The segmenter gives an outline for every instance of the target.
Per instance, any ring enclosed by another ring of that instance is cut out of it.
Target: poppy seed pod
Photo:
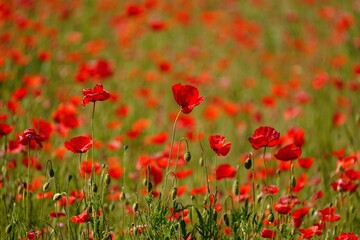
[[[191,160],[191,154],[189,151],[185,153],[184,156],[185,161],[188,162]]]

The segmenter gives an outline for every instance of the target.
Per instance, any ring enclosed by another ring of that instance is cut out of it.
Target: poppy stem
[[[266,186],[268,186],[268,182],[267,171],[266,156],[266,145],[264,148],[263,157],[265,172],[265,180]]]
[[[92,166],[91,175],[91,179],[93,179],[94,167],[94,143],[95,145],[94,136],[94,119],[95,107],[95,103],[97,102],[93,102],[93,107],[92,111],[91,124],[92,140],[93,141],[92,148]],[[91,183],[92,185],[92,182]]]
[[[181,109],[180,109],[175,119],[172,132],[172,139],[170,149],[167,165],[167,171],[165,172],[169,172],[170,165],[170,161],[172,154],[173,147],[175,139],[175,135],[177,122],[179,117],[181,113]]]
[[[28,143],[28,154],[27,159],[28,157],[27,166],[27,176],[26,193],[26,209],[25,211],[27,223],[30,224],[29,213],[29,195],[30,177],[30,159],[30,144],[31,140],[29,138]]]

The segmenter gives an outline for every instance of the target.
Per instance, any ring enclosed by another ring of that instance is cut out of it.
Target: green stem
[[[268,186],[268,182],[267,171],[266,156],[266,145],[264,148],[263,157],[265,172],[265,176],[266,186]]]
[[[26,221],[29,225],[30,224],[29,213],[29,194],[30,178],[30,160],[30,143],[31,141],[29,139],[28,146],[28,153],[27,170],[27,177],[26,194],[26,208],[25,212],[26,216]]]
[[[170,150],[167,164],[167,171],[165,172],[169,172],[170,165],[170,161],[172,154],[173,146],[175,139],[175,135],[177,122],[179,117],[181,113],[181,109],[180,109],[175,119],[172,132],[172,137]]]

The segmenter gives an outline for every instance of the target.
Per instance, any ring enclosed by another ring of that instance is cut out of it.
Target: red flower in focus
[[[209,141],[211,149],[219,156],[226,156],[230,150],[231,146],[231,143],[225,143],[226,139],[224,136],[216,135],[212,135],[209,137]]]
[[[86,209],[85,211],[80,214],[76,216],[71,217],[70,221],[71,220],[73,222],[78,224],[88,222],[90,219],[90,215],[87,211]]]
[[[83,95],[84,95],[82,104],[84,108],[89,102],[104,101],[110,98],[111,94],[103,88],[102,84],[97,84],[92,91],[92,89],[83,89]]]
[[[194,107],[198,105],[203,101],[204,97],[202,96],[199,97],[199,92],[197,88],[193,86],[189,85],[183,85],[179,83],[172,86],[173,95],[177,104],[181,107],[181,111],[186,114],[188,114],[192,111]]]
[[[237,172],[235,168],[234,168],[229,164],[222,164],[218,166],[216,170],[216,179],[219,180],[226,178],[231,178],[235,177],[236,173]]]
[[[19,140],[18,143],[22,145],[29,145],[32,140],[36,142],[41,148],[42,146],[41,142],[47,139],[46,138],[46,137],[42,135],[35,133],[35,130],[33,129],[26,129],[23,133],[23,134],[19,136]]]
[[[274,128],[266,126],[262,126],[262,127],[256,129],[253,135],[248,139],[254,149],[256,150],[262,147],[271,147],[277,145],[280,135],[281,134],[274,129]]]
[[[300,157],[302,152],[301,148],[294,144],[290,144],[282,148],[275,154],[274,155],[278,160],[285,161],[289,161],[294,160]]]
[[[75,153],[84,153],[88,151],[92,146],[93,142],[91,138],[86,136],[80,136],[72,138],[70,141],[66,141],[64,144],[65,148]]]
[[[276,232],[272,230],[265,228],[261,231],[261,237],[263,238],[267,238],[272,239],[276,238]]]
[[[358,240],[358,235],[354,234],[353,232],[347,233],[341,232],[339,236],[335,237],[334,240]]]
[[[1,123],[0,124],[0,136],[4,136],[9,134],[14,128],[14,126],[11,126],[7,124]]]

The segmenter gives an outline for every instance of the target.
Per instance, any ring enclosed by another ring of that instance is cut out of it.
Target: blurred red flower
[[[104,101],[110,98],[111,94],[103,88],[102,84],[97,84],[92,91],[92,89],[83,89],[83,95],[84,95],[82,103],[83,107],[89,103],[89,102]]]
[[[272,230],[265,228],[261,231],[261,237],[263,238],[267,238],[272,239],[276,238],[276,232]]]
[[[358,235],[357,235],[352,232],[347,233],[341,232],[339,236],[335,237],[334,240],[358,240]]]
[[[289,161],[294,160],[300,157],[302,152],[301,148],[298,146],[294,144],[290,144],[282,148],[275,154],[274,155],[278,160],[285,161]]]
[[[26,129],[23,133],[23,134],[19,136],[19,140],[18,143],[22,145],[29,145],[32,140],[36,142],[41,148],[42,146],[41,142],[46,140],[46,137],[42,135],[35,133],[35,130],[33,129]]]
[[[262,147],[271,147],[276,145],[280,142],[278,142],[280,135],[281,134],[274,129],[274,128],[266,126],[262,126],[262,127],[256,129],[253,135],[248,139],[254,149],[256,150]]]
[[[64,144],[65,148],[75,153],[84,153],[88,151],[92,146],[93,142],[91,138],[86,136],[80,136],[72,138],[70,141],[66,141]]]
[[[175,100],[180,107],[181,107],[181,111],[186,114],[190,113],[193,109],[194,107],[198,105],[203,101],[204,97],[202,96],[199,97],[199,92],[197,88],[193,86],[189,85],[183,85],[179,83],[172,86],[172,89]]]
[[[224,136],[218,135],[212,135],[209,137],[209,141],[211,149],[219,156],[225,156],[229,153],[231,146],[231,142],[227,143],[225,143],[226,139]]]
[[[218,166],[216,170],[216,179],[219,180],[226,178],[232,178],[236,176],[236,168],[234,168],[229,164],[222,164]]]
[[[7,124],[1,123],[0,124],[0,136],[4,136],[9,134],[14,128],[14,126],[11,126]]]
[[[332,222],[340,220],[340,215],[336,214],[335,213],[336,208],[334,207],[328,207],[322,210],[319,210],[319,216],[320,220],[327,222]]]
[[[73,222],[78,224],[88,222],[90,219],[90,215],[87,211],[86,209],[85,211],[78,215],[74,216],[72,216],[70,220]]]

